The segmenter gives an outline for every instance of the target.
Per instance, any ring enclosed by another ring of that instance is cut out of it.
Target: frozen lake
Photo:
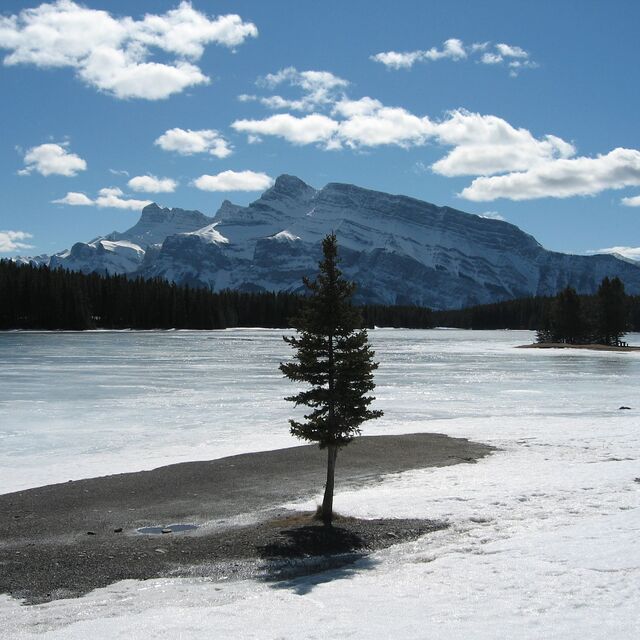
[[[378,553],[348,572],[330,572],[277,588],[260,582],[216,583],[200,580],[127,581],[78,599],[25,608],[0,596],[0,631],[14,625],[16,638],[46,635],[53,638],[119,637],[216,637],[453,638],[637,638],[639,633],[640,565],[640,441],[640,353],[513,349],[532,340],[530,332],[497,332],[376,330],[370,334],[380,361],[376,393],[385,417],[368,425],[365,434],[434,431],[481,440],[502,449],[480,463],[394,475],[379,486],[351,491],[337,489],[336,510],[364,517],[390,516],[447,518],[453,526],[446,531]],[[293,409],[281,398],[293,389],[276,368],[289,354],[279,331],[238,330],[218,332],[79,333],[0,333],[0,493],[70,479],[297,444],[288,434],[286,421]]]
[[[293,407],[282,399],[294,388],[280,373],[277,365],[290,354],[279,330],[238,330],[211,332],[0,333],[0,493],[72,479],[151,468],[178,461],[203,460],[239,453],[301,444],[288,434],[287,420]],[[497,332],[377,330],[370,333],[381,365],[377,373],[377,406],[385,411],[385,418],[365,425],[365,434],[437,431],[475,436],[474,423],[479,417],[495,422],[498,439],[509,417],[567,418],[581,416],[617,416],[617,407],[634,403],[640,371],[639,354],[513,350],[514,346],[532,341],[531,332]]]

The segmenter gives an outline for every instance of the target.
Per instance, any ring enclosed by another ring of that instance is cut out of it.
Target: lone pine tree
[[[359,310],[352,306],[351,298],[356,286],[343,278],[338,266],[338,248],[335,234],[330,234],[322,241],[323,258],[319,264],[319,273],[316,280],[302,279],[309,293],[297,318],[292,321],[293,327],[298,330],[297,336],[283,337],[295,351],[293,360],[280,365],[281,372],[293,382],[305,384],[309,387],[286,399],[298,405],[309,407],[311,412],[304,416],[304,421],[290,420],[291,433],[302,439],[319,443],[320,448],[327,449],[327,473],[324,497],[321,509],[322,522],[329,527],[332,521],[335,468],[338,449],[350,443],[359,433],[362,422],[382,416],[382,411],[369,409],[374,397],[368,395],[374,388],[373,372],[379,365],[373,361],[374,353],[369,345],[367,330],[362,328],[362,320]]]

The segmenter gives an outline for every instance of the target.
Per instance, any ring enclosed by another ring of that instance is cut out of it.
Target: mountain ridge
[[[77,243],[69,250],[51,257],[49,264],[87,272],[104,271],[148,278],[160,277],[177,283],[217,290],[228,288],[243,290],[303,291],[302,276],[315,274],[320,256],[320,239],[333,230],[338,235],[344,275],[358,283],[357,301],[384,304],[416,304],[442,310],[532,295],[552,295],[569,284],[580,293],[593,293],[604,276],[621,276],[629,292],[640,295],[640,266],[609,255],[580,256],[545,250],[536,239],[511,223],[487,218],[399,194],[390,194],[343,183],[332,182],[317,190],[297,177],[283,173],[261,196],[245,207],[225,200],[212,218],[198,211],[162,208],[154,203],[144,208],[140,220],[126,232],[116,232],[87,243]]]

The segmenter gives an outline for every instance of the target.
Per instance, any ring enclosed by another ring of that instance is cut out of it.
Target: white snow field
[[[381,362],[376,393],[386,417],[367,426],[366,434],[434,431],[490,443],[502,449],[478,463],[390,475],[384,482],[357,491],[337,487],[336,510],[354,515],[447,518],[451,528],[374,554],[348,567],[282,583],[177,579],[121,582],[79,598],[29,607],[0,595],[0,638],[33,638],[402,638],[633,639],[640,637],[640,481],[640,353],[513,349],[533,339],[530,332],[494,332],[377,330],[370,333]],[[0,492],[51,482],[295,444],[287,434],[286,418],[292,409],[280,398],[292,389],[275,368],[289,354],[277,331],[238,330],[202,333],[181,332],[52,334],[0,333]]]

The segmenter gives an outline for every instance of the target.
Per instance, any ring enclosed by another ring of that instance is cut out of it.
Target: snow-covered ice
[[[26,607],[6,597],[0,597],[0,631],[12,638],[190,638],[195,637],[246,638],[638,638],[640,633],[640,484],[639,353],[516,350],[512,347],[532,339],[528,332],[403,331],[377,330],[371,333],[380,361],[377,395],[386,417],[367,427],[367,434],[436,431],[486,442],[502,449],[478,463],[392,475],[380,484],[356,490],[337,489],[336,510],[366,517],[390,516],[447,518],[452,526],[447,530],[376,553],[350,567],[281,584],[250,581],[232,583],[182,579],[121,582],[78,599]],[[0,334],[0,462],[2,491],[68,478],[295,444],[286,434],[287,405],[279,399],[289,388],[275,367],[288,353],[277,331],[248,330],[207,333]]]

